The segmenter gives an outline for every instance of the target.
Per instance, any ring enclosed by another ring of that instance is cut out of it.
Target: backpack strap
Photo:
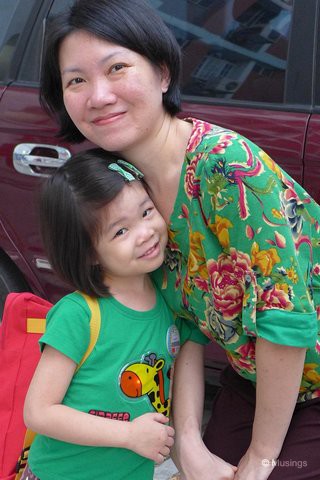
[[[27,428],[25,433],[23,445],[21,453],[16,465],[15,471],[16,475],[15,474],[14,480],[20,480],[20,479],[27,464],[30,447],[36,435],[36,433],[31,430]]]
[[[79,291],[78,292],[85,300],[91,312],[90,325],[90,338],[88,348],[77,366],[75,373],[76,373],[87,359],[88,358],[97,342],[100,331],[101,321],[101,316],[100,307],[97,299]],[[19,480],[27,463],[30,447],[36,435],[32,430],[27,429],[25,434],[22,452],[17,463],[15,480]],[[46,318],[27,318],[27,333],[44,333],[46,325]]]
[[[85,300],[89,308],[91,313],[90,324],[90,338],[88,347],[85,353],[77,366],[76,373],[90,355],[97,341],[100,332],[101,320],[101,316],[99,304],[97,298],[88,295],[82,292],[77,291]],[[46,318],[37,318],[27,317],[27,333],[44,333],[46,326]]]
[[[97,342],[100,331],[101,321],[101,314],[99,304],[97,298],[88,295],[82,292],[78,292],[84,298],[87,303],[91,313],[90,326],[90,339],[88,347],[85,353],[76,368],[76,373],[87,359],[88,358]]]
[[[27,317],[26,321],[27,321],[26,325],[26,329],[27,333],[31,333],[42,334],[45,332],[46,326],[46,318],[39,318]]]

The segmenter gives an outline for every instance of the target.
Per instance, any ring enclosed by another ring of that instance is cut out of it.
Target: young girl
[[[48,480],[101,478],[113,480],[153,479],[154,462],[162,462],[173,444],[174,429],[168,425],[170,370],[179,345],[179,335],[166,304],[151,282],[148,274],[162,264],[167,240],[166,224],[146,192],[140,172],[128,163],[107,155],[102,150],[96,149],[76,155],[50,177],[44,187],[41,200],[41,224],[45,246],[52,266],[61,277],[76,289],[98,298],[102,318],[99,336],[94,349],[86,361],[75,374],[76,368],[88,346],[90,311],[84,299],[77,291],[65,296],[51,310],[47,319],[47,329],[40,342],[43,352],[26,398],[24,416],[26,425],[38,433],[30,450],[28,465],[22,478]]]

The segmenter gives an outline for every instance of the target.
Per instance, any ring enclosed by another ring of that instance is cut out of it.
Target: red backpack
[[[26,394],[35,369],[40,357],[40,352],[38,341],[45,329],[46,315],[52,304],[45,300],[31,293],[10,293],[6,299],[2,321],[0,325],[0,480],[18,480],[21,476],[27,461],[29,449],[35,434],[26,428],[23,421],[23,407]],[[100,312],[99,305],[96,299],[81,293],[87,302],[91,311],[90,330],[90,341],[89,346],[77,369],[81,366],[91,352],[97,340],[100,329]]]

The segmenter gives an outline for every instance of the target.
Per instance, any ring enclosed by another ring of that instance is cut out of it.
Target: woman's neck
[[[146,182],[153,189],[161,189],[162,177],[167,175],[170,177],[173,171],[176,171],[177,167],[181,167],[190,135],[192,130],[192,124],[184,121],[176,117],[172,117],[167,114],[163,118],[161,124],[157,126],[143,142],[119,153],[132,163],[144,173]]]
[[[158,131],[151,135],[145,143],[120,154],[133,164],[144,173],[144,177],[149,189],[149,193],[156,205],[158,209],[168,223],[174,204],[178,189],[181,170],[184,159],[187,146],[192,130],[192,124],[177,118],[166,115]]]

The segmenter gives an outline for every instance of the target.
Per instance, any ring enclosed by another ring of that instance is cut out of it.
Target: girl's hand
[[[147,413],[137,418],[130,423],[128,446],[127,448],[137,453],[158,463],[162,463],[167,455],[168,456],[170,452],[170,448],[174,442],[174,430],[172,427],[165,425],[169,420],[167,417],[159,413]]]
[[[249,448],[245,454],[240,461],[238,466],[238,470],[233,480],[267,480],[275,467],[276,461],[272,460],[264,459],[255,455]]]

